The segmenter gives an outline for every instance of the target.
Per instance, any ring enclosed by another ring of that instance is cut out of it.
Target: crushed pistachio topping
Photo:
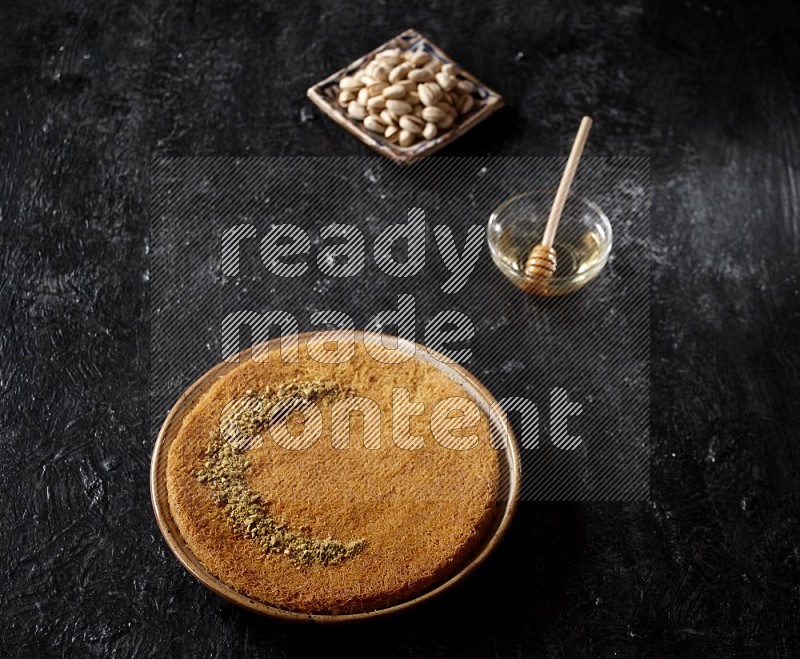
[[[330,401],[339,396],[340,388],[336,383],[320,380],[314,380],[309,382],[300,382],[296,381],[284,383],[276,388],[268,386],[262,391],[249,390],[245,393],[252,398],[257,398],[261,403],[260,410],[245,409],[240,412],[235,419],[236,425],[241,433],[248,436],[257,435],[269,425],[273,407],[279,402],[286,399],[295,398],[301,399],[308,403],[325,400]],[[287,414],[292,410],[287,409]]]
[[[320,565],[325,566],[341,562],[360,553],[366,545],[366,539],[344,542],[331,538],[321,539],[311,537],[291,528],[288,524],[276,519],[267,512],[268,504],[260,495],[250,490],[246,481],[246,473],[251,465],[250,460],[242,450],[229,443],[217,432],[210,432],[211,441],[206,450],[203,466],[193,474],[199,481],[213,489],[211,496],[224,510],[228,522],[234,530],[257,543],[268,554],[281,554],[287,556],[300,566]],[[267,388],[260,397],[264,403],[262,413],[252,420],[259,430],[269,422],[268,409],[282,399],[295,396],[310,400],[333,397],[338,391],[337,385],[323,382],[293,383],[284,384],[276,390]]]

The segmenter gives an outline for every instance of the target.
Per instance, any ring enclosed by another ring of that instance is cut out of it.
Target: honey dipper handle
[[[560,218],[586,142],[592,123],[592,119],[585,115],[582,119],[569,156],[565,169],[560,182],[544,233],[542,244],[548,247],[552,247]]]

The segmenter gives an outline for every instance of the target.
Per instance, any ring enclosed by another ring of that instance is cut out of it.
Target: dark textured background
[[[146,2],[24,3],[6,0],[0,6],[0,324],[0,423],[3,445],[0,455],[0,654],[94,656],[253,655],[500,656],[539,654],[605,656],[791,656],[800,652],[800,483],[798,323],[800,319],[800,101],[799,16],[790,3],[660,2],[499,2],[477,6],[445,2],[235,3]],[[302,628],[255,618],[222,602],[188,577],[168,552],[154,524],[148,501],[147,470],[153,440],[148,431],[148,189],[150,157],[157,154],[362,155],[365,149],[309,106],[303,91],[312,82],[410,25],[427,34],[506,97],[509,107],[448,150],[447,155],[549,155],[565,153],[576,118],[586,110],[596,118],[589,153],[652,156],[652,504],[524,504],[504,545],[480,574],[440,600],[401,618],[353,628]]]

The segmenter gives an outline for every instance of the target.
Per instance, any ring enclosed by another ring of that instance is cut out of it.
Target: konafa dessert
[[[284,360],[277,347],[259,361],[247,358],[209,385],[186,415],[168,450],[166,482],[170,513],[188,547],[207,571],[245,597],[290,611],[311,614],[344,614],[366,612],[403,602],[437,586],[458,571],[485,541],[502,507],[502,458],[493,438],[489,417],[462,385],[420,355],[388,363],[375,358],[361,341],[354,342],[347,359],[328,364],[330,336],[301,342],[295,360]]]

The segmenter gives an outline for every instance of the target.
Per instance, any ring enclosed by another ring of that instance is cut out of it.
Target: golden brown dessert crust
[[[167,487],[171,513],[190,549],[210,572],[239,592],[266,603],[302,613],[353,613],[379,608],[406,600],[441,582],[458,570],[483,538],[495,515],[499,476],[498,454],[490,443],[487,416],[480,414],[477,445],[466,451],[440,446],[430,430],[430,413],[436,403],[450,397],[467,397],[465,390],[439,370],[417,358],[398,364],[382,364],[373,360],[359,342],[354,357],[344,364],[321,364],[309,358],[304,346],[298,363],[285,363],[272,353],[266,362],[245,361],[214,384],[186,417],[168,452]],[[248,392],[293,381],[334,381],[353,395],[368,396],[381,407],[381,448],[365,448],[360,426],[356,419],[348,448],[333,448],[331,440],[331,406],[323,400],[318,405],[323,417],[322,434],[310,449],[291,451],[266,438],[262,445],[246,452],[250,463],[246,476],[248,487],[267,502],[270,515],[315,537],[350,541],[365,539],[365,547],[358,554],[332,565],[299,565],[288,556],[264,553],[262,546],[233,529],[222,507],[212,497],[212,487],[196,478],[205,461],[210,433],[218,430],[224,405]],[[392,389],[407,388],[412,400],[425,403],[425,414],[411,422],[411,432],[424,438],[424,447],[416,451],[399,447],[392,441]]]

